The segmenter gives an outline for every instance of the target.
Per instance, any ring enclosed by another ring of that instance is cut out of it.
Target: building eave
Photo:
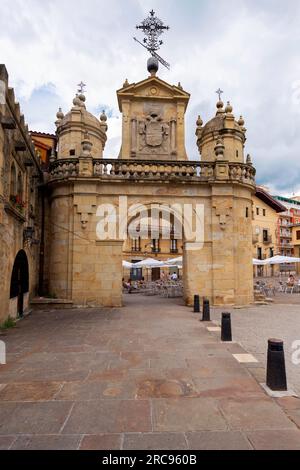
[[[277,212],[277,213],[286,212],[286,207],[282,205],[282,204],[261,188],[257,187],[256,190],[256,194],[255,192],[256,197],[263,201],[265,203]]]

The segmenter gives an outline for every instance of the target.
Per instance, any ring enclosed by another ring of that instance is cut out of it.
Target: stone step
[[[74,308],[74,304],[72,300],[64,299],[59,299],[39,298],[35,298],[30,301],[31,308],[34,310],[48,310],[65,309],[69,309]]]

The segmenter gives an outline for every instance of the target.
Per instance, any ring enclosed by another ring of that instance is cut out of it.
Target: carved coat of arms
[[[163,145],[164,141],[169,135],[169,125],[162,120],[161,116],[155,113],[153,113],[147,116],[146,121],[141,121],[139,125],[139,134],[144,137],[144,141],[146,146],[154,148],[156,147],[160,147]]]

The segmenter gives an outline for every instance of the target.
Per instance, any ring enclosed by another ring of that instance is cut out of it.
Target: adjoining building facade
[[[35,147],[36,152],[41,162],[42,169],[47,170],[49,166],[51,155],[56,149],[57,143],[57,139],[55,134],[44,133],[31,131],[30,135]]]
[[[292,233],[292,243],[294,255],[295,257],[300,258],[300,222],[299,222],[291,227]],[[298,276],[300,273],[300,263],[296,263],[296,269]]]
[[[42,199],[39,187],[43,182],[43,174],[41,168],[41,162],[36,152],[18,102],[16,101],[13,89],[9,87],[7,70],[4,65],[0,65],[0,176],[0,300],[0,323],[9,316],[15,318],[24,314],[29,308],[29,298],[38,293],[40,281],[39,277],[40,255],[43,248],[43,226]]]
[[[280,253],[280,246],[278,240],[278,221],[281,214],[287,210],[279,201],[274,198],[264,189],[260,187],[256,187],[256,192],[253,198],[253,257],[262,260],[272,257]],[[254,270],[255,276],[272,276],[277,272],[279,272],[279,266],[273,265],[269,266],[254,266]]]
[[[280,250],[279,254],[286,256],[294,256],[294,251],[292,241],[292,231],[291,227],[295,224],[300,223],[300,201],[295,198],[288,198],[281,196],[274,196],[274,198],[280,202],[285,208],[285,212],[281,213],[278,220],[277,240]]]

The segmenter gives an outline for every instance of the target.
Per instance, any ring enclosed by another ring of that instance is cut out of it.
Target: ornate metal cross
[[[85,92],[86,83],[85,85],[82,80],[77,86],[78,86],[78,92],[82,94],[86,93]]]
[[[154,57],[162,63],[165,67],[170,68],[170,65],[156,53],[164,42],[158,38],[163,34],[163,32],[170,29],[169,26],[164,25],[163,21],[162,21],[156,16],[154,11],[152,10],[147,18],[143,20],[141,25],[135,27],[137,28],[135,29],[142,30],[146,37],[143,40],[142,44],[138,39],[134,38],[134,40],[140,44],[148,50],[151,54]]]
[[[164,42],[158,39],[162,34],[165,30],[169,30],[169,26],[165,26],[163,22],[156,16],[154,11],[152,10],[149,17],[142,21],[142,25],[136,26],[136,29],[141,29],[147,37],[143,41],[146,46],[150,52],[156,52]]]
[[[220,88],[215,92],[217,93],[219,97],[219,101],[221,101],[222,94],[224,93]]]

